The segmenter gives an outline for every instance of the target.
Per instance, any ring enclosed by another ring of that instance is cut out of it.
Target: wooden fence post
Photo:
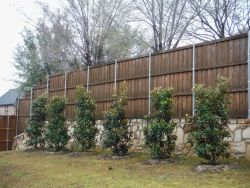
[[[7,132],[6,130],[7,135],[6,139],[7,147],[7,152],[9,149],[9,115],[7,115]]]
[[[66,99],[67,95],[67,72],[65,71],[64,85],[64,96]],[[64,116],[66,119],[66,109],[64,109]]]
[[[149,57],[148,72],[148,114],[151,114],[151,53],[149,53]]]
[[[248,59],[247,61],[248,65],[247,63],[248,67],[248,118],[250,118],[250,31],[248,31],[248,58],[247,56]]]
[[[87,66],[87,91],[89,91],[89,66]]]
[[[117,86],[117,60],[115,60],[115,66],[114,70],[115,68],[114,73],[114,88],[116,92]]]
[[[65,71],[64,85],[64,96],[66,99],[67,93],[67,72]]]
[[[31,86],[30,93],[30,119],[31,117],[32,113],[32,109],[33,95],[33,88]]]
[[[47,75],[47,84],[46,82],[47,86],[46,84],[46,89],[48,97],[49,97],[49,75]]]
[[[192,57],[193,55],[192,60],[192,89],[194,88],[195,84],[195,44],[193,44],[193,53]],[[195,113],[195,95],[193,90],[192,92],[192,113],[193,117]]]
[[[19,117],[19,107],[20,101],[18,96],[17,102],[16,113],[16,137],[18,133],[18,129]]]

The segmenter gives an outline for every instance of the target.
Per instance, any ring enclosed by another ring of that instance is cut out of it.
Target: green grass
[[[204,173],[198,174],[193,170],[201,161],[197,158],[176,158],[176,163],[146,166],[141,163],[149,158],[148,154],[138,153],[134,153],[135,157],[119,160],[104,160],[100,158],[101,153],[95,153],[79,157],[69,157],[69,153],[51,154],[42,151],[32,152],[9,151],[11,152],[0,152],[0,187],[17,187],[19,188],[26,187],[30,188],[35,187],[40,188],[53,187],[66,187],[87,188],[91,187],[98,188],[117,188],[121,187],[128,188],[133,188],[140,187],[144,188],[151,187],[155,188],[168,187],[217,187],[235,187],[250,187],[250,161],[242,159],[232,159],[231,162],[237,162],[240,168],[219,173]]]

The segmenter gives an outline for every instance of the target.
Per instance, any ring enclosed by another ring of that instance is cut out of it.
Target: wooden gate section
[[[0,116],[0,151],[7,151],[12,149],[12,147],[13,137],[16,136],[16,116]]]

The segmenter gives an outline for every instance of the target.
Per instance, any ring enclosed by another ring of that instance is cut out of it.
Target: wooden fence
[[[0,116],[0,151],[2,151],[11,150],[12,148],[13,137],[16,136],[16,116]]]
[[[248,39],[247,34],[240,35],[220,40],[196,44],[195,46],[187,46],[150,55],[120,60],[116,63],[113,63],[90,67],[86,69],[64,74],[50,76],[48,82],[48,88],[46,83],[33,87],[32,98],[34,100],[41,94],[48,90],[50,97],[57,95],[68,97],[68,104],[65,111],[66,117],[70,120],[75,119],[75,104],[76,86],[80,85],[88,87],[96,101],[97,106],[96,111],[97,120],[103,118],[103,112],[108,109],[112,101],[111,97],[115,83],[118,89],[124,79],[128,85],[128,103],[126,112],[127,118],[142,118],[147,114],[151,107],[149,104],[149,90],[158,87],[172,87],[174,90],[174,107],[173,118],[184,118],[185,114],[192,115],[192,93],[193,81],[197,84],[213,85],[218,75],[226,76],[230,82],[230,88],[229,92],[230,102],[230,118],[247,118],[247,43]],[[20,99],[18,112],[19,116],[19,133],[23,131],[26,122],[29,116],[30,98]]]

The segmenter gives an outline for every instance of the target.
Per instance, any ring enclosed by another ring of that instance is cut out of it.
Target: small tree
[[[49,100],[49,104],[47,105],[48,121],[48,125],[46,133],[46,140],[50,147],[54,147],[56,151],[59,151],[60,150],[67,144],[69,137],[67,133],[67,128],[65,125],[65,118],[63,113],[66,106],[66,100],[64,97],[54,96],[53,98]]]
[[[130,146],[129,145],[130,137],[129,126],[126,119],[125,118],[125,107],[127,103],[127,86],[125,82],[124,81],[118,94],[115,90],[113,97],[113,102],[110,109],[106,112],[105,117],[104,127],[103,138],[103,146],[106,148],[111,148],[112,152],[116,155],[122,156],[127,154],[128,150]]]
[[[40,145],[40,147],[44,147],[45,143],[44,136],[45,127],[46,117],[46,110],[47,98],[44,94],[43,96],[40,96],[32,105],[32,113],[31,117],[28,122],[28,125],[26,131],[29,139],[28,139],[27,143],[28,145],[34,147],[36,150]]]
[[[77,87],[76,96],[76,125],[74,128],[74,139],[75,137],[77,143],[80,144],[81,147],[83,151],[86,151],[95,146],[95,137],[98,131],[96,127],[95,126],[95,119],[94,115],[95,107],[95,102],[91,97],[84,87],[79,86]]]
[[[174,150],[175,148],[175,143],[176,137],[173,133],[174,128],[177,127],[175,123],[171,121],[172,108],[173,104],[172,97],[173,91],[174,90],[170,89],[157,88],[152,91],[152,100],[155,110],[154,114],[147,116],[146,118],[148,121],[148,126],[144,128],[145,142],[145,146],[149,148],[151,152],[152,157],[155,158],[169,158]]]
[[[195,114],[193,120],[193,128],[191,133],[193,140],[193,145],[194,149],[199,157],[206,159],[211,164],[216,164],[216,160],[220,157],[229,157],[228,148],[228,142],[225,141],[225,137],[229,137],[229,132],[227,131],[228,115],[228,101],[226,95],[228,87],[228,80],[222,77],[218,77],[218,81],[216,86],[207,88],[203,85],[196,85],[194,89],[195,99]]]

